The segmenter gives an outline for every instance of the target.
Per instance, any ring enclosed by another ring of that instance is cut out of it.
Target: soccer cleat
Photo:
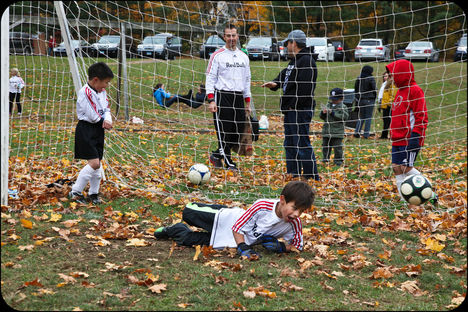
[[[431,197],[428,201],[434,206],[437,207],[438,205],[438,195],[434,192],[432,192],[432,196]]]
[[[157,229],[156,229],[154,233],[155,238],[160,239],[165,239],[169,238],[168,233],[167,235],[166,227],[161,227]]]
[[[217,157],[212,154],[211,154],[209,158],[210,163],[215,167],[213,168],[223,168],[222,160],[221,159]]]
[[[77,192],[71,191],[68,196],[70,199],[78,203],[85,204],[87,204],[87,201],[83,194]]]
[[[98,194],[90,194],[88,197],[88,199],[91,203],[95,205],[102,204],[103,202],[99,196]]]
[[[237,164],[230,164],[232,165],[227,165],[226,168],[227,170],[234,171],[238,171],[238,169],[236,165]]]

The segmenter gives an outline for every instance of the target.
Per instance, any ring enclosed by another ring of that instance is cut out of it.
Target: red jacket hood
[[[396,86],[399,88],[409,86],[415,83],[414,76],[414,69],[413,65],[410,61],[403,59],[392,62],[386,66],[387,69],[392,76]]]

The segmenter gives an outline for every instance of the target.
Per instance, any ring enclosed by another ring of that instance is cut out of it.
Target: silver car
[[[180,56],[182,47],[181,38],[175,36],[169,33],[163,33],[152,36],[145,37],[142,43],[137,46],[137,54],[142,57],[158,57],[166,60],[175,58],[175,56]]]
[[[390,61],[390,49],[386,44],[385,46],[381,39],[362,39],[356,47],[355,50],[355,61],[358,62],[364,59],[378,61],[380,60],[385,61]]]
[[[439,50],[435,48],[434,44],[429,41],[415,41],[409,43],[405,49],[404,56],[406,59],[413,60],[424,60],[432,62],[439,62]]]

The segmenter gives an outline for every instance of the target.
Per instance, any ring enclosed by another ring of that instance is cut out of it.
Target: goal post
[[[8,205],[8,185],[9,163],[9,103],[8,92],[5,91],[8,90],[9,66],[9,11],[7,8],[3,13],[1,19],[1,38],[0,42],[1,47],[0,51],[1,59],[1,90],[4,90],[1,94],[1,161],[1,205]]]

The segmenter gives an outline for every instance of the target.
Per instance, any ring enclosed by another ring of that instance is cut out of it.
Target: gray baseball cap
[[[306,43],[306,37],[305,33],[301,30],[292,30],[288,35],[288,36],[284,42],[283,46],[287,46],[289,40],[293,40],[299,43],[307,44]]]

